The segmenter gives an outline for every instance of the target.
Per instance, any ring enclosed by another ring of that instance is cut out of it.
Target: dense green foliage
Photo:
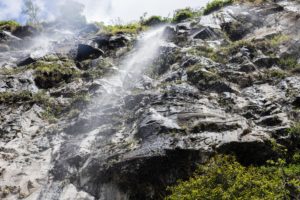
[[[16,28],[20,26],[20,24],[18,22],[11,20],[7,21],[0,21],[0,30],[14,31]]]
[[[166,18],[164,18],[160,16],[152,16],[142,21],[141,23],[146,26],[153,26],[162,24],[167,22],[169,20]]]
[[[274,139],[273,149],[279,156],[278,161],[268,160],[264,166],[243,166],[232,156],[222,156],[218,155],[212,158],[209,162],[204,165],[200,165],[196,171],[193,177],[186,181],[180,181],[178,185],[169,188],[171,195],[166,198],[166,200],[189,200],[202,199],[213,200],[250,199],[263,199],[267,200],[272,199],[300,199],[300,151],[299,147],[300,129],[300,123],[297,123],[287,131],[289,134],[290,142],[287,146],[276,143]]]
[[[210,2],[209,2],[204,9],[203,12],[204,15],[210,14],[210,13],[219,9],[234,2],[233,0],[214,0]]]
[[[194,10],[190,8],[186,8],[184,9],[180,9],[175,11],[173,17],[173,19],[171,21],[176,23],[184,21],[184,20],[200,16],[201,14],[201,12],[197,10]]]
[[[255,167],[251,166],[245,167],[238,163],[233,157],[227,156],[216,156],[205,165],[200,165],[194,176],[187,181],[181,182],[178,185],[169,189],[173,193],[165,199],[170,200],[193,200],[198,199],[217,200],[226,199],[230,200],[235,199],[263,199],[267,200],[272,199],[282,199],[289,193],[285,188],[281,171],[277,168]]]
[[[0,21],[0,27],[5,26],[15,26],[16,27],[21,25],[17,22],[12,20],[8,20],[10,21]]]

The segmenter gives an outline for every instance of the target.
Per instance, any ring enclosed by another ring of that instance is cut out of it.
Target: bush
[[[297,138],[295,137],[299,138],[300,136],[300,123],[297,123],[289,129],[289,133],[291,136]]]
[[[142,22],[143,25],[148,26],[153,26],[162,24],[166,22],[167,22],[167,20],[162,18],[161,16],[152,16],[147,19],[143,21]]]
[[[297,59],[291,56],[286,56],[285,58],[281,58],[279,61],[279,66],[284,69],[290,70],[295,69],[300,67],[300,65],[297,60]]]
[[[12,31],[16,29],[16,28],[20,26],[21,25],[17,22],[12,20],[8,21],[0,21],[0,30],[5,30]]]
[[[198,13],[195,11],[194,11],[190,8],[186,8],[184,9],[180,9],[175,11],[172,21],[172,22],[179,23],[177,22],[182,22],[184,20],[197,16]]]
[[[217,156],[208,162],[208,164],[199,166],[195,176],[186,181],[179,182],[179,185],[169,188],[172,194],[165,199],[168,200],[193,200],[197,199],[206,200],[217,200],[224,199],[222,200],[241,199],[261,199],[265,200],[274,199],[284,199],[288,196],[288,191],[285,187],[281,170],[277,167],[252,167],[254,166],[245,167],[240,164],[232,156]]]
[[[203,14],[206,15],[210,14],[210,13],[219,9],[234,2],[233,0],[212,0],[214,1],[209,2],[206,6],[203,11]]]
[[[77,71],[76,71],[70,67],[71,63],[65,63],[61,64],[57,63],[39,62],[38,62],[34,64],[35,70],[35,79],[34,79],[38,87],[42,88],[43,89],[48,89],[59,85],[59,83],[64,82],[68,83],[76,74],[77,76]]]

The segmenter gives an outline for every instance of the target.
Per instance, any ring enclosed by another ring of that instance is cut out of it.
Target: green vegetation
[[[164,18],[160,16],[152,16],[146,19],[141,21],[141,24],[145,26],[153,26],[162,24],[168,22],[168,18]]]
[[[226,57],[225,57],[221,55],[220,56],[220,52],[215,50],[207,45],[205,46],[197,46],[188,50],[187,52],[192,55],[199,56],[203,56],[209,58],[214,61],[217,62],[223,63]]]
[[[12,75],[24,72],[29,69],[26,67],[15,67],[13,68],[6,68],[0,69],[0,75]]]
[[[17,22],[12,20],[8,21],[0,21],[0,30],[14,31],[16,28],[20,26],[21,25]]]
[[[188,78],[190,82],[196,85],[200,85],[207,86],[210,84],[214,83],[215,81],[220,80],[220,76],[215,72],[204,69],[202,65],[195,65],[188,68],[187,71]]]
[[[274,69],[270,70],[267,72],[271,78],[282,79],[284,79],[288,74],[288,73],[282,70],[278,69]]]
[[[40,61],[33,64],[32,68],[33,67],[35,71],[35,81],[37,85],[41,88],[46,89],[57,86],[59,83],[64,82],[68,82],[73,78],[78,75],[78,72],[74,69],[71,68],[71,67],[73,63],[71,62],[65,62],[61,63],[57,62],[57,63],[48,62],[44,62]]]
[[[214,1],[209,2],[206,6],[203,11],[203,14],[206,15],[210,14],[210,13],[219,9],[234,2],[233,0],[212,0]]]
[[[226,200],[237,199],[263,199],[267,200],[272,199],[294,199],[297,195],[299,198],[299,189],[300,183],[299,179],[300,171],[300,163],[287,165],[284,160],[279,159],[277,162],[269,161],[267,166],[243,166],[235,160],[235,158],[231,156],[222,156],[218,155],[210,160],[207,164],[199,166],[194,176],[187,181],[180,181],[178,185],[169,188],[171,195],[166,198],[166,200],[191,200],[198,199],[217,200],[222,199]]]
[[[24,102],[35,102],[35,99],[30,92],[26,91],[21,91],[23,92],[14,93],[8,92],[4,92],[0,93],[0,104],[16,104]]]
[[[277,35],[273,37],[270,39],[269,38],[269,43],[272,47],[276,47],[281,44],[289,40],[290,38],[289,36],[282,34],[278,34],[280,35]]]
[[[288,57],[282,58],[279,60],[279,66],[284,69],[290,70],[298,68],[300,68],[300,64],[298,63],[297,59],[291,56],[286,56]]]
[[[14,92],[4,92],[0,93],[0,104],[11,105],[16,105],[23,104],[31,105],[36,104],[42,107],[45,110],[41,114],[43,118],[51,123],[57,122],[57,119],[65,115],[69,118],[74,117],[78,115],[78,109],[83,109],[89,103],[90,99],[89,94],[75,94],[69,99],[70,103],[67,105],[63,105],[58,102],[55,98],[50,96],[46,92],[42,91],[35,93],[30,92],[25,90],[26,91]]]
[[[184,9],[180,9],[175,11],[173,17],[172,22],[177,23],[181,22],[187,19],[193,18],[201,16],[201,12],[198,10],[194,10],[190,8],[186,8]]]
[[[289,134],[292,136],[290,137],[299,138],[300,140],[300,123],[297,123],[289,129]]]
[[[194,176],[187,181],[183,181],[179,182],[179,185],[169,188],[172,194],[165,200],[191,200],[198,199],[217,200],[224,199],[222,200],[241,199],[263,199],[267,200],[272,199],[283,199],[287,196],[288,192],[285,188],[281,171],[278,168],[256,167],[251,166],[245,167],[240,164],[232,156],[216,156],[209,161],[206,165],[200,165]]]
[[[12,20],[11,20],[7,21],[0,21],[0,28],[4,26],[17,27],[21,25],[17,22]]]
[[[197,166],[198,168],[192,177],[186,181],[179,181],[177,185],[168,188],[170,194],[165,200],[191,200],[198,199],[217,200],[221,199],[225,200],[238,199],[263,199],[267,200],[272,199],[300,199],[300,151],[299,147],[300,131],[300,123],[297,123],[286,131],[290,134],[289,141],[284,142],[285,145],[277,143],[275,140],[271,140],[272,146],[272,150],[278,155],[274,157],[274,160],[268,160],[263,166],[243,166],[236,160],[234,156],[218,155],[209,160],[206,164]]]
[[[139,23],[129,23],[131,24],[119,25],[111,25],[103,26],[101,31],[100,32],[100,33],[113,34],[113,35],[119,33],[125,33],[136,34],[147,29],[147,26],[143,25]]]

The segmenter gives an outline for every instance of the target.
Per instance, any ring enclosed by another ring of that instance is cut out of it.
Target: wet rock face
[[[137,49],[127,53],[135,64],[128,70],[121,61],[129,58],[118,52],[131,49],[132,36],[124,33],[115,35],[95,35],[92,40],[88,39],[95,30],[92,26],[80,33],[81,40],[72,37],[52,45],[53,52],[46,52],[11,51],[6,47],[0,55],[0,199],[79,199],[119,200],[162,199],[167,193],[166,188],[176,183],[178,179],[186,179],[191,176],[197,165],[205,163],[215,153],[235,154],[240,162],[246,165],[259,165],[276,156],[270,140],[288,141],[287,130],[300,117],[299,106],[300,78],[297,72],[299,65],[299,21],[294,21],[299,12],[288,9],[291,5],[295,8],[295,1],[289,1],[262,5],[232,5],[192,22],[188,20],[183,23],[168,26],[163,30],[164,42],[158,46],[155,59],[151,63],[142,62],[133,55],[150,56],[148,49],[154,44],[149,40],[143,54],[137,54]],[[3,44],[11,48],[6,39]]]
[[[30,26],[20,26],[18,27],[11,33],[17,37],[22,38],[28,37],[32,37],[38,34],[39,32],[36,27]]]
[[[81,61],[89,59],[95,59],[99,57],[105,53],[100,49],[96,48],[95,48],[89,45],[83,44],[79,44],[78,47],[76,58],[79,61]]]

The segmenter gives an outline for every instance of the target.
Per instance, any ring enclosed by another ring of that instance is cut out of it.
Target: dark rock
[[[264,56],[254,59],[254,61],[253,61],[255,65],[259,66],[257,67],[266,68],[270,68],[278,63],[279,59],[279,58],[270,57],[266,56]]]
[[[241,65],[240,66],[239,71],[249,73],[257,70],[256,69],[256,68],[254,64],[250,62],[246,62],[248,63],[245,63]]]
[[[93,42],[94,42],[99,46],[97,47],[104,50],[108,50],[109,48],[109,44],[110,44],[109,40],[111,36],[106,34],[102,34],[100,35],[95,38],[94,38]]]
[[[110,47],[114,48],[118,48],[126,46],[126,45],[129,40],[125,35],[120,34],[120,35],[113,36],[109,39],[109,43]]]
[[[0,42],[3,43],[13,42],[20,41],[21,39],[11,34],[10,32],[6,31],[0,31]]]
[[[298,108],[300,107],[300,96],[297,97],[293,100],[292,105]]]
[[[199,58],[195,57],[187,57],[189,58],[185,59],[181,65],[182,68],[186,68],[194,65],[198,63],[199,62]]]
[[[89,45],[83,44],[79,44],[78,46],[76,60],[81,61],[89,59],[95,59],[99,57],[105,53],[100,49],[96,48],[95,48]]]
[[[177,32],[181,30],[186,31],[191,29],[191,24],[188,22],[184,23],[181,23],[177,24],[176,29]]]
[[[238,161],[245,165],[249,165],[254,164],[260,165],[265,164],[266,161],[276,157],[276,153],[274,152],[271,144],[270,143],[261,141],[262,142],[256,141],[251,141],[247,142],[233,142],[224,144],[217,148],[220,153],[232,154],[237,156]]]
[[[241,39],[245,36],[250,32],[249,28],[245,27],[242,23],[238,22],[226,22],[228,23],[224,23],[221,25],[222,29],[228,36],[232,41],[236,41]]]
[[[17,65],[20,66],[24,66],[29,65],[37,61],[36,60],[36,59],[33,58],[29,56],[30,57],[25,58],[25,59],[18,62]]]
[[[195,34],[193,36],[194,39],[200,39],[204,40],[217,38],[218,36],[214,31],[213,29],[209,27],[206,27],[204,28]]]
[[[283,122],[283,118],[279,115],[272,115],[264,117],[263,117],[257,121],[257,123],[265,126],[277,126],[282,124]]]
[[[20,26],[16,28],[12,33],[14,35],[20,38],[31,37],[32,37],[38,34],[39,33],[38,29],[32,26]]]
[[[200,90],[213,91],[222,93],[223,92],[235,92],[235,90],[227,83],[220,77],[216,74],[212,72],[210,72],[206,70],[199,70],[195,71],[193,70],[189,70],[187,73],[189,82],[190,82],[194,85]]]

